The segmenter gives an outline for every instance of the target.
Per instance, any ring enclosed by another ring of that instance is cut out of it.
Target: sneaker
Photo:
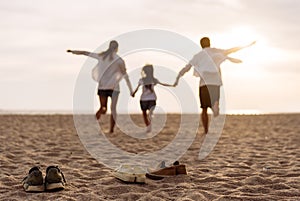
[[[22,184],[26,192],[40,192],[44,191],[43,177],[42,172],[41,172],[39,167],[36,166],[32,168],[29,171],[28,175],[23,179]]]
[[[122,181],[128,183],[145,183],[146,178],[145,173],[146,172],[142,167],[134,165],[128,165],[124,164],[126,165],[122,165],[113,172],[113,176]]]
[[[58,167],[59,166],[50,166],[46,168],[45,185],[45,189],[48,191],[53,191],[62,190],[65,188],[65,184],[66,182],[64,176],[62,172]]]

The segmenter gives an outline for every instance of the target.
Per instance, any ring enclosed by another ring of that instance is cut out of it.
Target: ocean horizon
[[[76,113],[72,110],[4,110],[0,109],[0,115],[7,115],[11,114],[13,115],[15,114],[26,115],[72,115]],[[300,112],[299,111],[293,112],[288,111],[284,112],[275,112],[277,111],[271,112],[263,112],[256,110],[231,110],[224,113],[222,114],[227,115],[266,115],[287,114],[299,114]],[[199,112],[185,112],[181,114],[199,114]],[[141,113],[134,111],[130,112],[130,114],[134,115],[138,114],[142,114]],[[180,114],[182,113],[176,112],[167,112],[167,114]],[[117,113],[120,115],[125,114],[127,114],[127,112],[123,112],[121,111]],[[89,112],[81,112],[78,114],[92,114]],[[158,115],[165,114],[158,111],[158,112],[153,113]],[[110,114],[109,110],[106,114]],[[207,113],[211,114],[213,113],[209,112]]]

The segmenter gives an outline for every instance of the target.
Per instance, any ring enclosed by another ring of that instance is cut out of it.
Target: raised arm
[[[225,50],[225,54],[227,55],[238,51],[245,48],[249,47],[255,44],[256,42],[257,41],[253,41],[253,42],[249,44],[244,46],[236,47]]]
[[[97,53],[90,52],[86,51],[76,50],[67,50],[67,52],[78,55],[83,55],[98,59],[99,58],[99,54]]]
[[[177,76],[174,84],[173,85],[173,86],[177,86],[180,78],[181,77],[187,72],[191,69],[192,65],[191,64],[187,64],[178,74],[178,76]]]

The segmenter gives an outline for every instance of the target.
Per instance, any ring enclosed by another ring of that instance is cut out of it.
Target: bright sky
[[[50,1],[42,0],[12,0],[8,1],[0,1],[0,27],[1,31],[0,44],[0,83],[1,97],[0,110],[53,111],[72,111],[74,88],[77,77],[86,60],[85,56],[77,56],[65,53],[66,49],[76,49],[93,51],[104,43],[121,34],[139,29],[161,29],[171,31],[184,36],[198,44],[199,39],[204,36],[209,36],[213,47],[228,48],[246,44],[254,40],[258,40],[256,45],[232,55],[243,60],[243,64],[234,64],[226,61],[222,66],[226,108],[227,113],[261,113],[300,112],[300,98],[299,94],[300,82],[300,37],[300,0],[229,0],[163,0],[128,0],[124,1],[100,0],[77,1],[71,0],[54,0]],[[145,52],[129,55],[124,58],[134,87],[136,86],[139,74],[138,68],[147,62],[154,63],[159,66],[167,66],[177,72],[182,68],[185,62],[177,58],[171,58],[163,53],[149,53]],[[167,112],[179,112],[178,105],[171,101],[172,97],[165,87],[157,87],[159,105]],[[184,78],[190,85],[198,102],[198,78],[192,76],[192,69]],[[129,101],[130,112],[139,112],[139,97]],[[119,103],[118,110],[122,112],[122,101],[129,90],[123,87],[121,92],[124,96]],[[157,68],[154,73],[158,78],[162,69]],[[176,77],[172,78],[160,80],[171,83]],[[95,94],[95,107],[99,104]]]

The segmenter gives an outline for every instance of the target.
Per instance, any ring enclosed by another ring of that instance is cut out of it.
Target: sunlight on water
[[[247,109],[249,110],[230,110],[226,112],[227,114],[238,115],[256,115],[263,114],[261,111],[252,109]]]

